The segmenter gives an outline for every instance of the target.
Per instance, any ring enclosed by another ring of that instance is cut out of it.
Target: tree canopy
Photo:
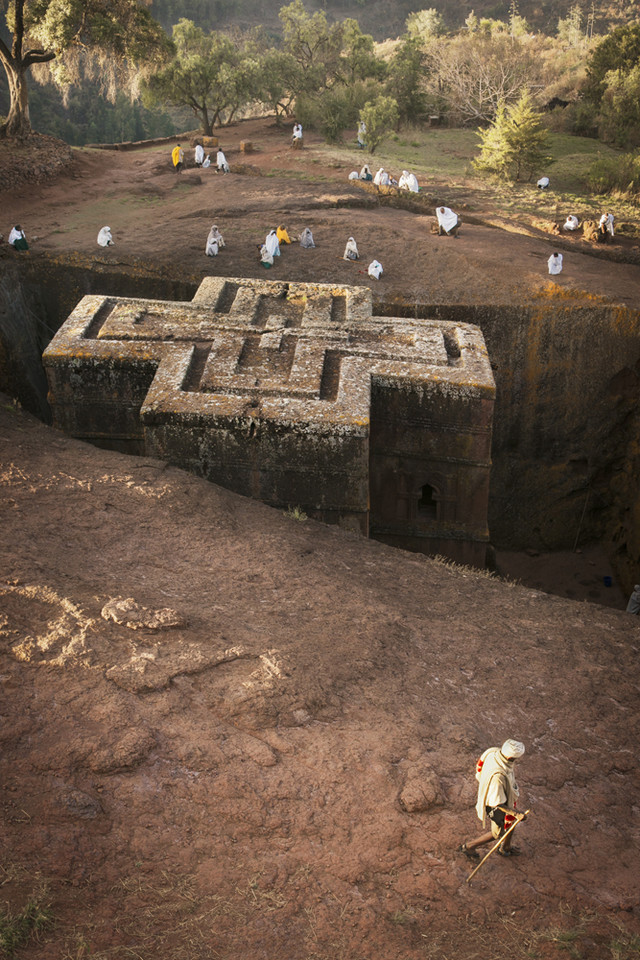
[[[239,108],[257,97],[260,86],[261,69],[257,45],[248,37],[232,39],[229,35],[215,31],[206,33],[189,20],[181,19],[173,28],[174,57],[166,66],[148,78],[144,84],[145,98],[152,102],[166,102],[190,108],[199,121],[204,135],[211,135],[213,126],[220,122],[224,111],[228,121]]]
[[[542,127],[539,114],[533,106],[528,92],[524,92],[517,103],[507,106],[503,104],[499,106],[495,120],[487,129],[480,132],[481,152],[473,165],[479,170],[498,174],[512,180],[531,179],[534,174],[542,169],[551,159],[548,155],[548,135]]]
[[[27,71],[36,64],[50,64],[53,81],[63,85],[81,65],[90,68],[91,54],[103,54],[100,70],[112,73],[120,66],[126,65],[149,69],[166,54],[170,46],[168,38],[139,0],[0,0],[0,7],[6,11],[6,23],[11,38],[8,44],[0,36],[0,58],[8,79],[10,95],[10,108],[6,120],[0,127],[0,135],[24,135],[30,132],[27,79]]]

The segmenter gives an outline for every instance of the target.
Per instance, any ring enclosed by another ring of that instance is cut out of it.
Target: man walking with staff
[[[477,762],[476,778],[478,782],[478,792],[476,810],[478,817],[484,826],[488,818],[492,828],[475,839],[462,844],[459,850],[471,860],[480,860],[477,848],[495,840],[498,854],[505,857],[517,855],[519,851],[511,843],[516,822],[526,819],[526,814],[516,812],[516,805],[519,792],[514,773],[514,764],[525,754],[525,747],[521,742],[511,739],[504,742],[500,748],[488,748]]]

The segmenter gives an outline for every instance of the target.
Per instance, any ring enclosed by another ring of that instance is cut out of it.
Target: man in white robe
[[[444,234],[457,238],[460,223],[458,215],[448,207],[442,206],[435,209],[438,223],[438,235]]]
[[[368,275],[374,279],[379,280],[383,272],[383,268],[379,261],[374,259],[369,265],[368,270]]]
[[[366,146],[366,124],[362,121],[360,121],[357,134],[357,139],[358,145],[360,149],[364,149]]]
[[[379,186],[382,185],[389,185],[390,179],[388,174],[382,166],[377,172],[374,178],[374,183]]]
[[[100,229],[97,238],[97,243],[101,246],[105,247],[107,246],[114,245],[110,228],[109,226],[105,226]]]
[[[16,250],[28,250],[28,243],[24,232],[19,224],[17,224],[10,231],[8,239],[8,243]]]
[[[292,137],[292,141],[301,140],[303,139],[303,129],[301,123],[297,123],[293,125]]]
[[[218,172],[228,173],[230,169],[224,153],[220,147],[217,152],[217,156],[216,160]]]
[[[579,226],[579,220],[577,216],[573,215],[568,215],[565,222],[563,226],[563,231],[575,231]]]
[[[356,242],[353,237],[349,237],[347,242],[343,256],[343,259],[348,260],[355,261],[359,259],[359,255]]]
[[[484,751],[477,764],[476,775],[478,786],[476,813],[483,826],[489,819],[492,829],[473,840],[462,844],[459,850],[469,858],[476,860],[480,858],[476,848],[504,836],[514,822],[525,819],[525,815],[516,811],[516,805],[519,792],[514,773],[514,763],[524,755],[525,747],[521,742],[509,739],[499,748],[490,748]],[[512,831],[498,849],[498,853],[504,856],[516,855],[518,851],[511,846]]]
[[[204,161],[205,156],[203,144],[197,144],[195,148],[194,163],[195,161],[196,166],[201,167]]]
[[[614,235],[614,215],[608,212],[604,212],[599,221],[599,228],[601,233],[604,234],[608,233],[612,238]]]
[[[313,238],[312,231],[307,226],[300,235],[299,240],[301,247],[307,249],[315,248],[315,243]]]
[[[548,273],[551,275],[557,275],[561,273],[563,268],[563,255],[554,251],[548,259]]]
[[[224,241],[222,236],[220,233],[216,224],[211,227],[206,243],[205,252],[207,256],[217,256],[220,248],[224,246]]]
[[[280,251],[279,242],[276,230],[272,229],[267,235],[264,244],[272,257],[280,256]]]

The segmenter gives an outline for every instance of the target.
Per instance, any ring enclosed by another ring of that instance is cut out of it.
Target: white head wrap
[[[509,739],[502,743],[501,752],[506,759],[519,759],[525,754],[525,746],[521,742]]]

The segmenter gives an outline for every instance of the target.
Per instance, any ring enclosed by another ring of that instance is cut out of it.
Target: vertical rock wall
[[[572,549],[576,543],[598,540],[606,546],[626,591],[640,580],[640,313],[620,306],[584,305],[584,299],[542,300],[538,306],[473,308],[423,305],[420,316],[434,316],[477,324],[483,331],[496,382],[489,523],[492,543],[503,548]]]

